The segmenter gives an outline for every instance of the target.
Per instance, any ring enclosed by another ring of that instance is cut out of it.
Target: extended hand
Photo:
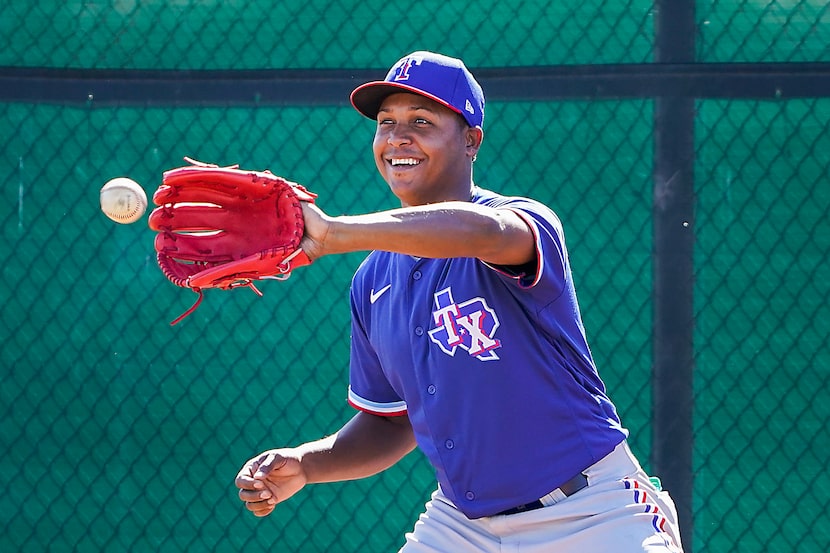
[[[307,479],[299,459],[290,455],[290,450],[269,450],[258,455],[248,461],[239,472],[234,483],[240,489],[239,497],[253,514],[259,517],[266,516],[272,512],[277,504],[286,500],[292,496],[305,486]]]

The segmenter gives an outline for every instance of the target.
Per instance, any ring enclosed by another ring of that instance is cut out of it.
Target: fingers
[[[275,510],[275,504],[268,501],[259,501],[257,502],[246,502],[245,505],[248,510],[258,517],[263,517],[268,515]]]
[[[258,479],[254,479],[251,474],[244,474],[240,471],[235,480],[235,486],[241,490],[245,490],[256,491],[265,489],[265,485],[263,481]]]
[[[265,485],[261,480],[253,479],[253,473],[259,465],[258,460],[262,457],[261,455],[251,459],[243,465],[238,473],[234,482],[236,487],[240,489],[240,497],[243,501],[247,501],[242,496],[242,491],[249,491],[256,492],[265,489]]]
[[[243,490],[239,490],[239,497],[245,504],[247,509],[257,516],[265,516],[271,513],[275,508],[277,501],[269,490]]]
[[[254,479],[265,479],[272,471],[276,471],[283,467],[286,463],[287,459],[281,455],[273,451],[270,451],[260,457],[257,466],[253,475]]]
[[[268,515],[272,512],[273,512],[274,508],[275,507],[271,506],[261,510],[257,510],[251,509],[252,512],[255,516],[260,517],[264,517]]]
[[[238,495],[241,501],[245,503],[246,508],[258,517],[266,516],[272,512],[277,502],[272,492],[267,489],[265,483],[259,479],[255,479],[252,475],[259,463],[254,459],[245,464],[238,474],[235,480],[235,484],[239,489]]]
[[[266,486],[262,480],[264,476],[270,473],[277,458],[282,459],[282,457],[272,451],[267,451],[252,458],[245,463],[240,470],[235,480],[235,485],[242,490],[263,490]]]
[[[238,496],[245,504],[247,509],[256,516],[261,517],[266,516],[272,512],[279,501],[276,492],[277,488],[267,482],[268,476],[279,472],[288,460],[275,452],[269,451],[251,459],[245,464],[236,476],[235,485],[239,489]]]
[[[273,500],[272,504],[276,504],[276,501],[273,496],[272,492],[266,489],[260,490],[251,490],[241,489],[238,493],[239,497],[243,502],[250,503],[255,503],[261,501],[269,502],[269,500]]]

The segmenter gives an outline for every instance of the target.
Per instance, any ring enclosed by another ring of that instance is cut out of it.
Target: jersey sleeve
[[[536,201],[524,198],[509,198],[502,204],[495,207],[502,209],[509,209],[521,217],[529,226],[534,236],[536,256],[535,262],[521,267],[495,266],[491,267],[506,276],[515,280],[521,288],[544,288],[546,292],[557,296],[563,291],[568,273],[568,258],[562,225],[555,213],[544,205]]]
[[[350,373],[348,395],[348,402],[356,409],[380,416],[400,416],[407,413],[406,403],[389,383],[368,337],[366,326],[357,307],[362,304],[355,300],[355,291],[357,287],[354,282],[351,297],[351,340]]]

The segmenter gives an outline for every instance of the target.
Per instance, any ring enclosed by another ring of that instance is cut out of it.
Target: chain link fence
[[[346,403],[349,328],[348,284],[363,254],[325,257],[285,282],[264,283],[262,299],[245,290],[208,293],[200,309],[175,328],[167,323],[190,306],[195,296],[168,283],[154,263],[153,235],[144,223],[116,226],[98,210],[98,190],[110,177],[131,176],[152,194],[164,170],[181,165],[185,155],[211,162],[271,170],[309,186],[330,214],[351,214],[396,207],[370,158],[373,127],[342,100],[339,105],[155,105],[132,103],[0,101],[0,260],[5,284],[0,293],[0,551],[238,551],[249,547],[287,551],[396,551],[435,485],[431,469],[417,451],[383,474],[361,481],[309,487],[262,521],[250,515],[237,500],[233,479],[242,463],[263,449],[315,439],[338,428],[354,412]],[[700,98],[695,117],[695,329],[693,551],[823,552],[830,549],[829,405],[830,231],[830,93],[818,90],[814,98],[771,100]],[[0,73],[9,68],[93,70],[218,70],[386,68],[405,52],[425,48],[463,57],[472,68],[649,63],[653,57],[653,2],[504,1],[399,3],[310,0],[301,3],[229,0],[29,1],[0,5]],[[602,375],[632,435],[632,448],[647,465],[651,448],[653,98],[489,101],[484,144],[475,167],[477,184],[511,194],[529,195],[551,205],[564,222],[589,339]],[[830,8],[818,1],[697,3],[699,62],[830,62]]]

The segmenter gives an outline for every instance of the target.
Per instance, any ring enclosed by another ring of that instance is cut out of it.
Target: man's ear
[[[474,157],[480,147],[483,140],[483,129],[480,127],[467,127],[465,134],[466,145],[468,150],[471,150],[471,155]]]

